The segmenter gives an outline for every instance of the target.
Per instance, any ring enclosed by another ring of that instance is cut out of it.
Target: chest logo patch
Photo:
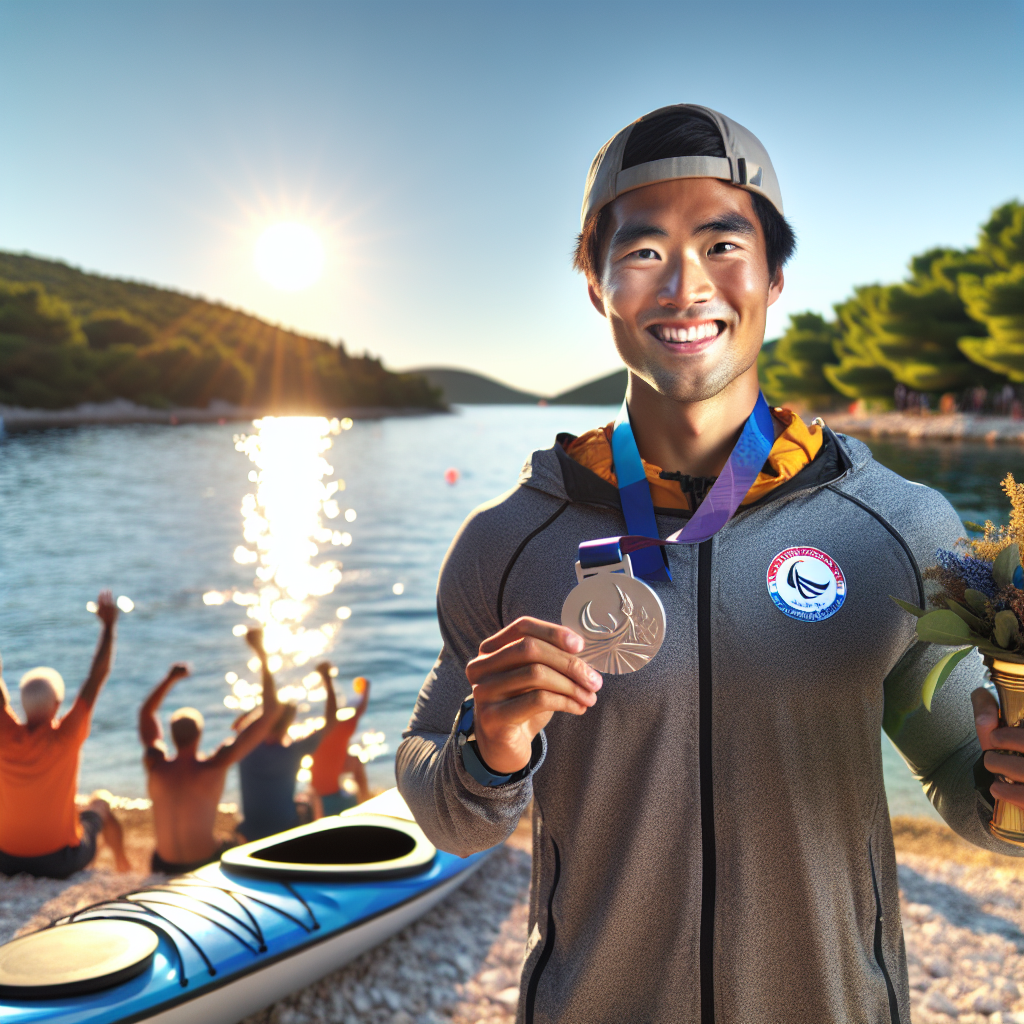
[[[846,596],[846,579],[840,567],[827,553],[812,547],[792,547],[782,551],[772,560],[767,573],[767,586],[769,594],[778,609],[788,616],[801,621],[815,622],[830,618],[841,608]]]

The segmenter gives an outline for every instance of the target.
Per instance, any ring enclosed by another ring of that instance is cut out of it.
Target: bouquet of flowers
[[[960,661],[975,649],[988,656],[1006,661],[1024,663],[1024,569],[1021,562],[1021,551],[1024,546],[1024,483],[1017,483],[1009,472],[1001,485],[1012,504],[1009,525],[965,523],[968,529],[983,536],[961,542],[962,550],[940,549],[937,553],[937,564],[924,572],[925,578],[936,582],[941,589],[931,600],[934,610],[923,609],[896,598],[892,599],[902,608],[918,617],[917,632],[919,640],[958,648],[942,658],[926,677],[922,690],[923,705],[930,711],[934,695]]]

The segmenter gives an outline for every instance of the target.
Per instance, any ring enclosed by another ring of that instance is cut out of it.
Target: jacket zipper
[[[699,699],[698,706],[700,807],[702,847],[702,886],[699,961],[701,1024],[714,1024],[715,1016],[714,989],[714,937],[716,890],[716,854],[712,765],[712,689],[711,620],[712,540],[708,539],[698,546],[697,595],[697,626]]]
[[[554,852],[554,868],[553,879],[549,895],[548,905],[547,922],[544,947],[531,974],[527,987],[524,1008],[524,1016],[525,1024],[533,1024],[537,990],[540,978],[552,954],[555,938],[555,925],[553,915],[553,902],[560,875],[560,854],[556,843],[552,839],[552,845]]]
[[[875,960],[883,975],[887,991],[891,1024],[900,1024],[899,1006],[895,991],[885,962],[882,944],[883,917],[882,904],[875,871],[873,853],[869,844],[869,858],[875,902],[876,912],[873,949]]]

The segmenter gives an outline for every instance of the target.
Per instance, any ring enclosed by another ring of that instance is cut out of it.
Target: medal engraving
[[[620,674],[631,673],[643,667],[656,655],[664,639],[665,611],[658,595],[644,582],[634,578],[628,554],[622,562],[584,570],[576,562],[576,572],[579,584],[570,592],[563,605],[560,622],[585,638],[585,648],[580,657],[601,673]]]

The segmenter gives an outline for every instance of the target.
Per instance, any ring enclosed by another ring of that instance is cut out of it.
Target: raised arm
[[[2,671],[2,660],[0,660],[0,729],[5,725],[16,724],[18,720],[13,709],[3,676]]]
[[[261,715],[250,719],[236,736],[225,741],[209,760],[225,768],[243,759],[263,741],[284,710],[278,699],[274,680],[268,664],[268,658],[263,645],[263,629],[255,628],[246,633],[246,641],[260,659],[262,676],[262,696]]]
[[[157,713],[168,693],[176,682],[190,674],[190,668],[184,663],[174,663],[164,678],[151,692],[142,705],[139,712],[139,736],[145,748],[162,747],[162,730]]]
[[[326,692],[325,711],[325,724],[322,731],[322,736],[326,736],[337,724],[338,703],[331,673],[332,667],[329,662],[325,661],[317,665],[317,670],[321,677]]]
[[[353,682],[354,691],[360,694],[360,699],[359,703],[356,707],[354,719],[357,723],[367,709],[370,693],[370,681],[364,677],[359,676]]]
[[[108,590],[100,593],[97,602],[97,615],[102,624],[102,630],[89,675],[81,687],[76,700],[91,709],[95,702],[100,689],[109,675],[113,658],[115,638],[115,627],[119,612],[111,594]]]

